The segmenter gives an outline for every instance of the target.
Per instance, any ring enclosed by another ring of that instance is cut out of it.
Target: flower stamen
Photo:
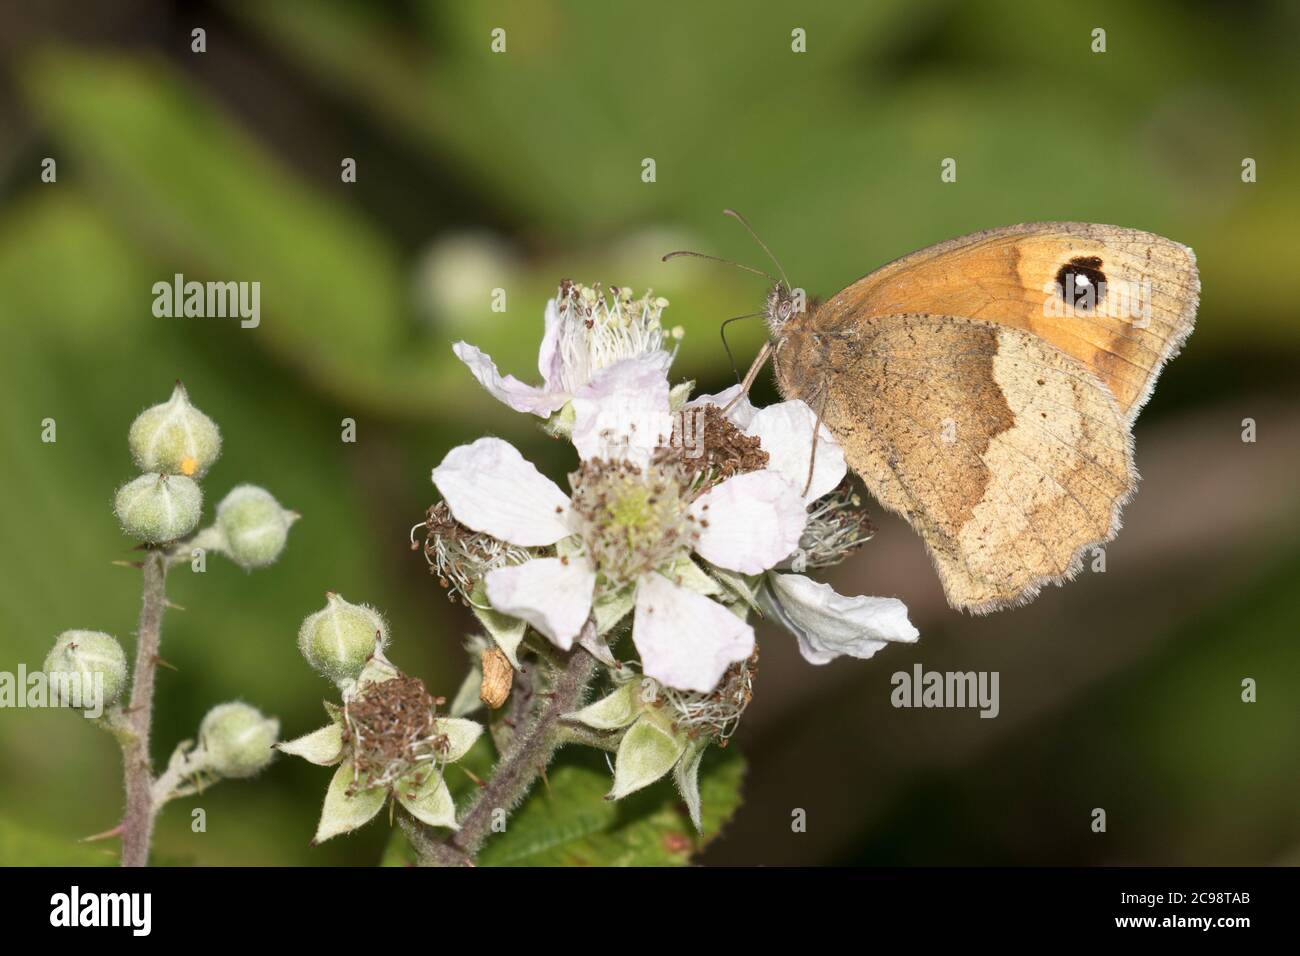
[[[342,737],[345,751],[351,755],[354,777],[348,793],[380,787],[390,787],[413,770],[425,766],[433,767],[443,760],[449,748],[449,740],[437,730],[436,712],[443,699],[433,697],[418,678],[402,675],[391,679],[366,685],[344,703]]]
[[[426,539],[423,545],[423,552],[432,574],[436,576],[441,587],[448,591],[448,597],[470,607],[474,588],[483,576],[495,568],[521,563],[533,556],[528,550],[472,530],[456,521],[446,503],[440,502],[428,509],[425,521],[414,526],[411,531],[411,550],[421,547],[415,538],[417,528],[426,528]]]

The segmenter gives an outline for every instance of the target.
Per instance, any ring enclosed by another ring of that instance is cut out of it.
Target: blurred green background
[[[882,0],[873,3],[325,2],[13,3],[0,8],[0,280],[4,555],[0,575],[0,669],[38,668],[55,634],[71,626],[111,630],[129,644],[139,601],[137,574],[109,564],[130,554],[109,508],[114,487],[132,475],[125,430],[139,409],[166,398],[176,377],[225,431],[225,454],[204,484],[211,503],[240,481],[260,482],[303,515],[279,564],[250,576],[217,559],[203,576],[175,572],[163,648],[154,759],[161,761],[213,703],[239,697],[279,716],[290,737],[318,726],[326,691],[295,650],[296,627],[330,589],[384,608],[394,626],[393,658],[446,695],[460,683],[469,616],[446,602],[406,537],[434,497],[427,474],[452,445],[490,430],[560,476],[565,450],[480,391],[448,347],[463,336],[530,381],[544,302],[561,277],[653,288],[673,301],[665,319],[688,330],[676,371],[716,390],[732,375],[716,334],[719,320],[757,308],[763,281],[719,266],[657,257],[682,245],[759,264],[760,252],[721,208],[744,210],[800,285],[825,296],[898,255],[969,231],[1035,219],[1081,219],[1153,230],[1196,248],[1204,290],[1197,330],[1136,425],[1142,485],[1106,566],[1020,610],[975,620],[947,610],[918,538],[884,514],[877,539],[833,576],[841,591],[899,595],[923,639],[865,662],[808,667],[784,634],[764,629],[758,693],[736,741],[750,762],[743,809],[702,859],[716,863],[1300,863],[1300,495],[1300,329],[1295,284],[1300,212],[1295,3],[1088,4]],[[115,846],[72,843],[117,822],[120,757],[109,739],[67,713],[0,710],[0,862],[113,861]],[[162,815],[155,858],[183,864],[371,864],[381,855],[386,827],[308,848],[328,771],[285,759],[255,781],[222,784],[201,798],[209,833],[190,833],[187,800]],[[928,669],[1001,671],[1001,715],[891,709],[889,675],[918,661]],[[260,280],[262,323],[152,317],[152,284],[179,271],[189,279]],[[752,322],[732,338],[743,360],[762,339]],[[958,159],[958,182],[939,182],[942,158]],[[1089,831],[1092,808],[1107,809],[1108,833]],[[356,158],[359,182],[340,182],[342,158]],[[489,311],[493,287],[507,289],[507,313]],[[1258,703],[1239,701],[1244,677],[1258,681]],[[1258,161],[1258,183],[1240,181],[1242,158]],[[341,419],[357,420],[358,442],[340,442]],[[43,158],[57,159],[57,183],[40,182]],[[57,419],[58,443],[40,442],[44,418]],[[207,53],[190,52],[192,28],[206,29]],[[791,833],[792,809],[807,810],[807,833]],[[807,53],[790,52],[793,28],[806,29]],[[1093,27],[1107,30],[1107,52],[1091,53]],[[506,29],[506,53],[489,51],[493,28]],[[641,182],[643,158],[656,159],[657,182]],[[1257,421],[1258,442],[1240,441],[1246,417]]]

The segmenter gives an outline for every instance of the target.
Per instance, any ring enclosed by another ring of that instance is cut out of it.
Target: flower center
[[[572,510],[579,520],[579,532],[590,558],[600,574],[615,585],[627,584],[663,565],[690,546],[695,530],[688,512],[689,501],[677,470],[670,463],[652,464],[644,470],[628,461],[587,460],[571,478],[573,489]]]
[[[790,569],[797,573],[803,573],[809,569],[829,567],[841,562],[859,549],[874,536],[875,530],[861,499],[850,480],[846,479],[836,489],[819,499],[813,504],[797,550],[786,560]]]
[[[382,682],[366,685],[344,705],[343,745],[352,758],[355,776],[351,792],[391,785],[411,771],[422,766],[433,766],[447,750],[447,740],[436,731],[435,712],[440,699],[434,699],[420,679],[403,675]]]
[[[663,349],[670,334],[661,327],[660,318],[667,301],[647,294],[635,300],[629,287],[612,287],[607,295],[598,288],[565,282],[559,290],[560,330],[557,346],[561,362],[560,385],[565,391],[573,392],[589,382],[594,374],[615,363]]]
[[[758,668],[759,652],[757,647],[748,659],[732,664],[713,691],[706,693],[678,690],[662,685],[657,685],[658,705],[665,705],[675,727],[686,732],[693,739],[704,737],[723,747],[727,746],[753,696],[753,687]]]

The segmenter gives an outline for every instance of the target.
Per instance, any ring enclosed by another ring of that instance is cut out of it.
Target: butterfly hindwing
[[[904,314],[867,318],[830,332],[792,334],[777,353],[777,375],[785,394],[821,405],[825,422],[843,446],[848,461],[882,505],[904,516],[925,539],[952,605],[981,613],[1030,600],[1043,584],[1064,581],[1075,574],[1087,548],[1110,539],[1118,529],[1120,510],[1136,483],[1128,424],[1118,401],[1083,362],[1017,326],[952,315]]]

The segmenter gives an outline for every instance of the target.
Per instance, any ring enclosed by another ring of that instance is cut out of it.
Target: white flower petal
[[[539,350],[538,367],[548,391],[559,392],[563,381],[562,370],[563,359],[559,347],[562,321],[557,302],[555,298],[548,300],[544,314],[544,333]]]
[[[672,431],[667,373],[670,357],[665,352],[656,352],[615,363],[596,374],[591,382],[579,389],[573,398],[574,420],[572,440],[582,458],[625,459],[644,465],[655,450],[669,443]]]
[[[779,474],[766,470],[741,474],[728,479],[704,494],[691,505],[690,514],[695,520],[699,535],[695,548],[696,552],[715,565],[746,574],[758,573],[774,566],[796,549],[807,521],[806,509],[797,489]]]
[[[457,342],[453,347],[453,351],[485,389],[496,398],[517,411],[529,413],[545,418],[563,406],[570,397],[566,394],[526,384],[512,375],[502,376],[489,356],[476,347],[464,342]]]
[[[510,444],[498,438],[484,437],[471,444],[453,448],[432,472],[432,479],[457,521],[472,529],[522,547],[550,545],[572,533],[568,524],[569,499],[556,484],[544,476]]]
[[[748,658],[753,653],[754,635],[752,628],[717,602],[673,583],[658,573],[651,573],[639,581],[633,628],[633,640],[641,657],[644,674],[677,689],[707,692],[713,689],[731,664]]]
[[[916,642],[920,633],[908,620],[906,605],[894,598],[840,595],[829,585],[793,573],[772,573],[767,576],[770,593],[765,588],[760,594],[761,604],[796,636],[802,656],[812,664],[825,664],[840,656],[868,659],[890,642]]]
[[[757,411],[756,407],[750,402],[747,395],[742,395],[727,413],[727,419],[742,429],[747,429]],[[741,393],[741,384],[735,384],[722,392],[712,395],[701,395],[686,404],[687,408],[696,407],[708,404],[724,408]]]
[[[590,614],[596,578],[594,570],[586,559],[576,557],[567,559],[555,558],[533,559],[522,564],[493,570],[485,578],[487,596],[494,609],[526,621],[563,650],[569,650]]]
[[[792,400],[757,410],[746,430],[747,434],[758,437],[769,458],[768,468],[784,475],[802,492],[808,481],[809,464],[812,453],[812,438],[816,415],[809,406],[800,400]],[[823,424],[818,438],[812,481],[804,498],[805,502],[810,502],[832,491],[845,476],[847,470],[843,449]]]

